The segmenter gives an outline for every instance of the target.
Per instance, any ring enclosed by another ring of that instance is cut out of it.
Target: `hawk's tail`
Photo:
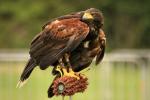
[[[48,92],[48,98],[50,98],[54,96],[53,90],[52,85],[53,87],[53,83],[52,83],[49,88],[47,92]]]
[[[48,98],[50,98],[54,96],[53,89],[53,84],[56,79],[60,77],[60,76],[61,75],[57,74],[49,88],[47,92],[48,94]]]
[[[17,85],[18,88],[19,86],[19,88],[23,86],[26,82],[26,81],[29,77],[34,68],[35,68],[36,64],[34,60],[33,59],[29,59],[29,60],[24,69],[22,73],[19,81]]]

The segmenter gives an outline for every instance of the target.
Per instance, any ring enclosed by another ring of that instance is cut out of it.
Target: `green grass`
[[[83,93],[78,93],[73,96],[73,100],[142,100],[141,83],[141,71],[140,67],[137,67],[133,65],[128,65],[130,66],[123,67],[123,64],[119,64],[112,66],[105,64],[100,65],[102,66],[92,66],[91,70],[85,73],[85,75],[89,78],[89,82],[88,89]],[[51,68],[50,68],[45,71],[39,70],[38,66],[33,72],[30,78],[26,84],[21,88],[20,89],[16,88],[16,85],[19,79],[21,73],[24,67],[25,63],[19,63],[15,62],[11,63],[1,62],[0,65],[0,100],[48,100],[47,95],[47,90],[52,81],[54,77],[51,74]],[[60,96],[56,97],[54,97],[50,100],[61,100]],[[68,100],[68,96],[67,99],[65,100]]]

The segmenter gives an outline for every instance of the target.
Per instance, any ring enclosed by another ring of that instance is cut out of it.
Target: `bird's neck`
[[[94,40],[98,37],[99,29],[98,30],[97,26],[93,25],[90,26],[89,38]]]
[[[89,33],[86,39],[87,40],[95,40],[98,36],[99,32],[99,28],[97,24],[96,26],[96,23],[92,22],[84,22],[89,26],[90,30]]]

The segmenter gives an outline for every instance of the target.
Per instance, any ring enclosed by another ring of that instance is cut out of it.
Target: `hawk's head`
[[[99,28],[103,25],[104,22],[103,15],[99,10],[94,8],[89,8],[91,9],[88,9],[84,11],[83,10],[82,20],[88,23],[92,23],[96,24]]]

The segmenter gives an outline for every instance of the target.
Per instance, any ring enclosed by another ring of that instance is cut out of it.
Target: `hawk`
[[[97,9],[93,8],[91,8],[84,11],[77,12],[59,17],[51,20],[44,25],[41,32],[35,36],[31,43],[30,48],[29,55],[30,53],[30,58],[23,71],[21,75],[20,80],[18,85],[21,86],[23,85],[24,81],[28,79],[31,73],[36,66],[40,66],[40,69],[44,70],[50,66],[54,67],[53,68],[53,71],[52,71],[54,75],[58,73],[57,67],[58,65],[63,66],[64,66],[69,73],[70,77],[72,75],[71,72],[78,72],[86,68],[91,64],[92,60],[96,57],[96,65],[101,61],[104,55],[105,47],[106,40],[105,35],[102,29],[103,23],[103,16],[101,12]],[[53,96],[49,93],[49,97]],[[63,68],[59,68],[60,71]],[[51,87],[48,89],[51,90]]]

